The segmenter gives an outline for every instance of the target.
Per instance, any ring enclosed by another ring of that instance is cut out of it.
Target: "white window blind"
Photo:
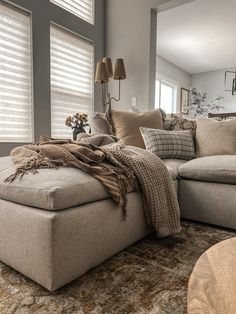
[[[75,15],[92,24],[94,24],[94,0],[51,0],[51,2],[70,12]]]
[[[54,26],[51,26],[51,132],[53,137],[60,138],[71,138],[72,131],[69,127],[65,126],[65,120],[68,115],[76,114],[77,112],[88,113],[93,109],[93,79],[94,57],[93,44],[83,39],[78,36]]]
[[[30,16],[16,9],[0,4],[0,142],[32,142],[32,91],[31,74],[32,70],[31,65],[31,20]]]

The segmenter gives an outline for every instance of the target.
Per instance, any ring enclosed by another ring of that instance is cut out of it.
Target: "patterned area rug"
[[[72,283],[54,293],[49,292],[4,264],[0,263],[0,314],[30,314],[34,313],[41,314],[69,314],[73,313],[84,314],[88,313],[97,314],[181,314],[187,312],[186,308],[187,286],[189,277],[196,261],[204,251],[219,241],[236,236],[236,232],[220,228],[188,222],[182,222],[182,232],[169,238],[157,239],[153,234],[147,237],[103,263]]]

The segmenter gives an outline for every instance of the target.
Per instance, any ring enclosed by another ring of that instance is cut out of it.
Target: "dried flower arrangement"
[[[88,126],[89,126],[88,119],[88,115],[84,113],[76,113],[76,114],[72,116],[68,116],[65,121],[65,125],[69,127],[73,130],[73,140],[76,140],[79,133],[86,133],[85,127]]]

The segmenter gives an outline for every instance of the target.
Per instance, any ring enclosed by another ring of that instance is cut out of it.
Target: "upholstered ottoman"
[[[11,183],[4,183],[5,178],[14,173],[15,169],[10,157],[0,158],[0,260],[17,270],[49,290],[53,291],[77,278],[88,270],[135,242],[147,235],[153,229],[146,226],[142,203],[142,197],[140,191],[133,192],[128,194],[128,203],[127,207],[128,215],[127,219],[123,221],[122,209],[116,206],[103,186],[99,181],[79,170],[74,168],[40,169],[37,174],[27,173],[22,179],[18,178]],[[177,170],[169,169],[177,188]]]
[[[117,208],[100,182],[77,169],[67,168],[39,170],[38,174],[29,173],[22,178],[7,184],[3,180],[14,171],[14,167],[9,157],[0,159],[0,260],[32,279],[49,290],[52,291],[68,283],[103,261],[146,235],[150,231],[145,224],[141,195],[137,192],[129,193],[128,198],[128,218],[123,221],[121,208]]]

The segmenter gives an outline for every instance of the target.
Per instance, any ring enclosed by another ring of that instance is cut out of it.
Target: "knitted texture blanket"
[[[147,223],[155,228],[157,235],[161,237],[170,235],[180,231],[180,213],[177,198],[172,180],[166,167],[162,161],[155,155],[143,149],[131,146],[125,146],[114,137],[106,135],[94,135],[82,134],[77,143],[70,140],[57,140],[45,137],[41,138],[38,144],[21,146],[16,148],[11,151],[11,157],[16,166],[16,172],[9,177],[4,181],[11,182],[17,177],[29,172],[37,173],[37,169],[43,168],[72,167],[78,168],[99,180],[104,186],[110,194],[116,205],[123,208],[124,219],[127,215],[127,193],[135,190],[138,184],[143,196],[143,205]]]

